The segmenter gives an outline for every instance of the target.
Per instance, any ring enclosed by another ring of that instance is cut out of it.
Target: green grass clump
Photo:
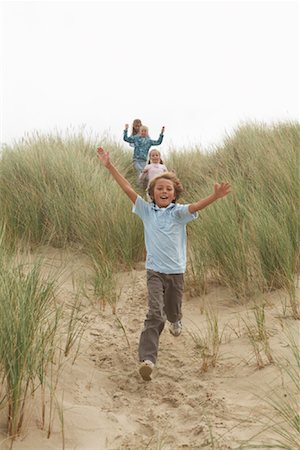
[[[186,195],[189,201],[205,196],[212,191],[214,181],[226,180],[232,184],[232,194],[200,213],[203,219],[193,223],[190,229],[190,249],[193,261],[204,261],[208,272],[234,290],[238,298],[248,298],[262,291],[277,288],[283,288],[289,293],[292,312],[295,318],[299,318],[299,306],[296,301],[294,276],[299,273],[300,223],[300,180],[299,176],[300,148],[300,125],[292,124],[279,124],[269,127],[257,124],[246,125],[238,129],[233,136],[226,139],[224,145],[207,156],[206,169],[202,163],[203,155],[199,155],[199,179],[189,180],[190,185],[194,186],[191,196]],[[197,172],[197,166],[193,164],[193,173]]]
[[[75,245],[81,247],[82,251],[89,255],[96,272],[96,291],[99,292],[99,279],[103,279],[103,273],[107,273],[111,267],[117,268],[125,265],[130,266],[143,256],[143,235],[142,225],[130,212],[130,202],[121,192],[120,188],[115,184],[97,158],[96,149],[100,142],[95,138],[85,140],[80,132],[76,135],[68,133],[63,139],[60,135],[35,135],[12,146],[3,148],[0,164],[0,207],[1,211],[0,224],[5,227],[6,245],[11,247],[17,240],[25,245],[36,246],[46,244],[58,247],[63,247]],[[122,172],[133,177],[129,155],[117,145],[113,145],[106,137],[103,143]]]
[[[267,449],[281,448],[287,450],[300,450],[300,414],[299,409],[300,387],[300,370],[299,329],[293,330],[289,327],[285,330],[286,346],[289,354],[278,356],[274,362],[280,371],[281,385],[274,388],[259,389],[259,393],[255,392],[263,402],[270,408],[270,412],[261,417],[262,424],[261,431],[240,446],[236,450],[260,448]],[[266,441],[258,442],[262,433],[267,431],[271,432],[273,436]]]
[[[7,421],[8,436],[16,437],[22,428],[25,411],[25,406],[29,396],[34,392],[37,387],[45,383],[45,376],[48,365],[52,362],[55,349],[55,341],[58,325],[59,309],[55,304],[55,285],[53,280],[43,280],[41,276],[42,261],[37,262],[31,266],[26,266],[8,257],[0,245],[0,372],[3,383],[2,390],[4,390],[3,399],[8,408]]]

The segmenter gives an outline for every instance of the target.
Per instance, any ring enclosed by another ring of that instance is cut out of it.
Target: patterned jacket
[[[134,145],[133,161],[134,160],[140,160],[147,161],[148,153],[151,146],[155,145],[159,145],[162,143],[164,134],[160,134],[158,140],[153,140],[149,137],[142,137],[139,135],[128,136],[128,132],[126,128],[123,133],[123,140]]]

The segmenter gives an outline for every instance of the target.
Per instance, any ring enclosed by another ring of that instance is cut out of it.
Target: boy
[[[140,197],[129,183],[110,161],[109,153],[98,147],[98,157],[133,203],[133,212],[142,219],[144,226],[144,233],[147,256],[146,261],[148,297],[148,311],[140,338],[139,345],[140,375],[144,380],[149,381],[157,358],[159,337],[164,327],[167,318],[170,323],[170,332],[175,336],[179,336],[182,328],[181,319],[181,306],[183,290],[183,278],[186,267],[186,224],[192,220],[198,217],[198,212],[220,198],[226,196],[230,191],[229,183],[214,184],[214,193],[194,203],[188,204],[177,204],[176,202],[183,189],[181,183],[174,173],[166,172],[153,178],[148,187],[148,193],[153,203],[147,202]]]

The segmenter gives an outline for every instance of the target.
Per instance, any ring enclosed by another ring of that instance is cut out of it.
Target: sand
[[[118,277],[118,287],[120,294],[114,314],[110,304],[103,305],[94,296],[92,282],[92,272],[87,258],[78,251],[44,248],[39,250],[49,263],[49,267],[63,263],[67,267],[61,278],[61,287],[58,298],[65,305],[74,300],[74,293],[80,285],[84,290],[82,310],[86,326],[77,357],[74,362],[75,350],[65,360],[59,377],[56,398],[55,414],[49,439],[45,429],[41,429],[40,399],[37,393],[29,402],[22,432],[13,445],[13,450],[119,450],[230,449],[237,448],[240,443],[252,438],[252,442],[263,442],[267,445],[273,442],[274,433],[270,428],[257,436],[274,413],[272,408],[265,400],[271,388],[282,389],[282,373],[276,364],[271,364],[263,353],[264,368],[258,369],[252,346],[248,338],[243,318],[249,318],[249,305],[239,304],[229,290],[212,282],[206,295],[202,297],[190,297],[186,292],[183,303],[183,331],[180,337],[173,337],[166,326],[161,336],[158,361],[151,382],[142,381],[138,373],[137,346],[147,308],[146,274],[142,263],[137,265],[133,271],[120,273]],[[292,319],[282,317],[283,305],[286,297],[284,292],[274,291],[266,295],[267,326],[272,355],[277,360],[287,354],[286,338],[283,330],[286,326],[299,329],[299,324]],[[216,365],[205,372],[199,349],[194,339],[207,329],[207,317],[204,311],[209,306],[217,310],[219,331],[222,338]],[[5,408],[0,413],[0,449],[9,449],[5,426]]]

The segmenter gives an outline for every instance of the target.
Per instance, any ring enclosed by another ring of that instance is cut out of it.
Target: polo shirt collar
[[[173,203],[173,202],[169,204],[166,208],[161,208],[154,203],[152,202],[151,206],[153,207],[151,208],[157,211],[160,210],[164,210],[171,209],[175,207],[175,203]]]

